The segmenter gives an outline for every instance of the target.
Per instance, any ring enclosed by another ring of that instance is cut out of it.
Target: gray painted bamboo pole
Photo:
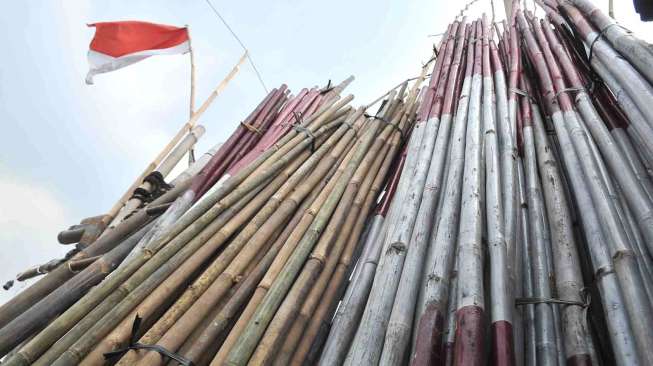
[[[546,209],[544,205],[540,180],[538,173],[534,137],[529,102],[521,100],[523,126],[522,130],[524,142],[524,164],[526,179],[530,223],[529,228],[532,246],[529,250],[529,254],[534,298],[553,298],[550,286],[547,258],[547,243],[546,236],[549,229],[546,225],[545,217]],[[557,365],[558,350],[556,344],[556,339],[553,309],[556,305],[551,303],[540,303],[535,305],[535,319],[537,359],[537,365]]]
[[[560,4],[564,10],[569,16],[574,24],[576,29],[582,37],[584,42],[588,47],[592,45],[593,58],[599,59],[608,71],[615,78],[636,104],[641,113],[645,116],[650,126],[653,124],[653,88],[631,64],[621,56],[596,32],[579,11],[573,5],[566,3]]]
[[[653,363],[653,338],[650,333],[653,328],[653,315],[651,311],[651,305],[645,295],[641,277],[638,272],[632,246],[628,240],[623,227],[619,221],[615,206],[609,197],[607,190],[601,179],[588,142],[588,137],[577,119],[576,114],[571,108],[571,101],[566,93],[557,93],[557,99],[563,113],[553,113],[552,117],[558,134],[565,133],[569,134],[579,155],[583,170],[590,183],[589,188],[594,202],[602,213],[600,217],[611,241],[615,268],[625,294],[626,302],[640,356],[649,363]],[[551,100],[546,103],[552,104],[552,100],[556,97],[554,90],[559,91],[564,89],[562,78],[556,62],[549,49],[545,47],[538,51],[533,43],[529,43],[529,47],[533,47],[533,52],[542,52],[547,59],[548,71],[543,67],[537,70],[548,96]]]
[[[649,82],[653,82],[653,67],[650,61],[653,56],[649,45],[637,38],[629,31],[619,24],[612,18],[607,16],[589,0],[572,0],[572,3],[590,19],[599,30],[610,42],[612,46],[647,78]]]
[[[515,303],[510,294],[510,277],[508,271],[507,251],[505,237],[505,228],[500,158],[495,107],[495,93],[493,79],[493,69],[491,65],[489,37],[490,32],[485,15],[482,20],[483,32],[482,45],[483,49],[482,74],[483,78],[482,109],[484,132],[485,178],[485,207],[487,231],[487,241],[490,265],[490,315],[492,343],[491,348],[492,359],[495,364],[514,365],[515,361],[512,319],[512,311]]]
[[[579,88],[576,98],[578,108],[593,139],[601,149],[602,155],[611,169],[616,179],[624,189],[624,193],[631,207],[636,214],[637,220],[649,244],[649,249],[653,254],[653,205],[633,170],[626,164],[624,155],[594,108],[587,94],[584,90],[571,61],[562,47],[553,35],[550,26],[545,22],[545,27],[541,27],[539,22],[533,22],[535,33],[541,45],[547,46],[551,44],[561,68],[570,81],[571,87]],[[545,40],[544,31],[549,35]],[[567,86],[561,85],[562,91]]]
[[[522,257],[518,259],[523,262],[522,269],[523,297],[534,297],[533,288],[532,273],[530,259],[530,248],[532,248],[529,222],[530,222],[528,205],[526,181],[523,160],[521,155],[518,160],[518,177],[520,208],[520,217],[519,221],[520,225],[520,243],[522,247]],[[525,304],[520,307],[523,308],[524,346],[523,365],[537,365],[537,346],[535,322],[535,304]]]
[[[447,302],[455,304],[455,301],[448,301],[448,296],[454,296],[455,292],[448,294],[450,283],[449,277],[452,271],[458,230],[458,214],[460,204],[461,186],[465,156],[465,138],[467,123],[467,114],[474,57],[474,47],[468,42],[464,78],[457,108],[454,125],[453,135],[451,139],[450,162],[443,204],[441,211],[453,213],[440,215],[431,237],[425,261],[425,266],[421,283],[422,288],[415,323],[414,335],[415,341],[415,349],[411,359],[411,365],[425,365],[442,358],[440,354],[443,329]],[[475,31],[475,22],[469,29]]]
[[[587,341],[590,337],[585,324],[582,293],[583,285],[576,243],[572,229],[572,221],[568,202],[562,189],[564,185],[557,162],[542,124],[534,124],[533,129],[537,154],[537,161],[539,168],[550,228],[555,276],[558,297],[564,300],[573,301],[577,305],[570,305],[559,308],[562,312],[562,323],[564,334],[564,346],[566,357],[565,363],[575,365],[580,364],[591,365],[590,351]]]
[[[400,279],[389,319],[379,365],[394,365],[402,362],[410,351],[409,347],[411,331],[425,258],[435,215],[435,210],[440,197],[446,172],[445,167],[452,124],[453,103],[456,96],[456,81],[461,76],[459,72],[465,43],[466,22],[463,18],[456,31],[455,40],[455,47],[446,86],[439,127],[423,190],[423,194],[410,240]]]
[[[563,116],[556,104],[552,103],[551,97],[545,99],[548,109],[554,111],[551,115],[554,126],[561,144],[565,166],[581,168],[584,159],[576,155],[575,151],[565,127]],[[628,321],[624,324],[624,318],[615,312],[608,314],[612,319],[613,343],[618,348],[617,355],[619,359],[634,363],[638,360],[637,352],[632,352],[632,341]],[[524,18],[520,15],[519,19],[525,39],[529,45],[528,49],[531,54],[531,59],[535,64],[540,63],[539,67],[536,67],[541,83],[546,83],[548,90],[552,89],[552,83],[545,65],[541,65],[544,61],[542,54],[527,26]],[[572,180],[576,197],[586,194],[587,186],[592,186],[591,182],[579,173],[588,174],[584,169],[578,170],[568,168]],[[626,272],[625,278],[629,278],[628,272],[624,267],[623,260],[633,259],[628,256],[629,251],[622,246],[615,253],[623,253],[612,257],[618,259],[623,263],[615,264],[615,269],[618,275]],[[611,277],[603,275],[606,280],[603,284],[606,296],[619,296],[614,293],[618,286]],[[587,220],[589,225],[594,225],[590,220],[592,215],[597,213],[605,217],[609,212],[602,212],[603,208],[597,210],[586,206],[588,210],[582,209],[582,217]],[[595,268],[602,268],[610,263],[610,259],[606,261],[604,257],[597,252]],[[637,299],[633,300],[624,295],[624,304],[631,307],[634,300],[637,305]],[[596,200],[588,198],[594,204],[606,204],[605,200]],[[612,310],[622,310],[617,306],[619,302],[612,302]],[[600,230],[607,223],[601,220],[601,225],[593,227]],[[624,290],[629,282],[624,282],[621,286]],[[548,95],[554,96],[554,92],[548,91]],[[604,248],[598,245],[597,250]],[[585,231],[593,234],[592,230]],[[606,232],[606,236],[611,234]],[[580,185],[586,186],[581,188]]]
[[[485,320],[484,322],[483,256],[481,247],[483,231],[482,206],[482,178],[480,173],[483,168],[482,157],[481,103],[482,81],[481,69],[482,63],[482,50],[480,42],[475,42],[474,65],[467,123],[465,154],[465,166],[463,176],[460,221],[458,240],[459,251],[457,260],[458,272],[458,282],[456,320],[456,339],[454,347],[454,365],[481,365],[485,346],[483,338]],[[477,23],[475,38],[480,40],[481,34],[481,24]]]

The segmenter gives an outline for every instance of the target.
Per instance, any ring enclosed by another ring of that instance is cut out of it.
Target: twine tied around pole
[[[380,116],[373,116],[366,113],[366,114],[363,115],[367,118],[370,118],[381,121],[392,127],[394,129],[399,132],[401,141],[404,141],[404,136],[403,131],[399,128],[397,124],[391,122],[385,118]]]
[[[315,135],[309,129],[304,126],[303,127],[303,122],[302,113],[300,112],[293,112],[293,115],[296,121],[297,122],[292,125],[293,129],[299,133],[304,133],[311,141],[311,152],[315,152]]]
[[[605,34],[611,27],[616,26],[617,26],[623,29],[626,33],[631,34],[632,32],[628,29],[620,24],[615,22],[610,24],[603,28],[593,40],[590,45],[588,55],[588,61],[591,65],[592,55],[593,57],[593,51],[594,47],[598,40],[605,36]]]

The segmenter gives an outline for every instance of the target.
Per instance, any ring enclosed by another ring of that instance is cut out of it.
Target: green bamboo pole
[[[362,243],[359,239],[363,231],[364,226],[371,211],[385,182],[387,174],[401,146],[401,137],[399,133],[394,133],[387,148],[379,167],[373,167],[370,171],[377,171],[369,190],[363,202],[354,201],[354,205],[360,205],[361,209],[360,213],[349,215],[357,218],[352,233],[348,237],[346,248],[337,263],[327,287],[319,297],[328,301],[320,301],[312,315],[303,309],[299,319],[295,322],[306,322],[306,329],[299,335],[301,336],[290,361],[290,365],[300,365],[304,363],[313,344],[323,324],[331,314],[329,312],[340,299],[337,293],[341,292],[355,253]],[[293,328],[301,326],[293,323]],[[378,158],[374,163],[378,165]],[[281,360],[277,359],[277,364]]]
[[[358,126],[349,127],[364,112],[360,108],[357,113],[353,113],[345,124],[340,127],[309,159],[268,202],[259,212],[250,225],[241,231],[239,235],[225,250],[218,259],[215,268],[210,268],[215,274],[215,280],[200,278],[209,287],[199,300],[193,305],[157,343],[167,349],[175,349],[180,346],[180,340],[184,339],[204,317],[213,304],[215,300],[223,296],[225,291],[233,285],[241,275],[244,268],[268,240],[272,232],[295,211],[298,205],[311,191],[338,159],[351,139],[355,136]],[[163,361],[161,354],[154,352],[148,352],[139,364],[156,364]],[[336,147],[326,159],[321,160],[336,142]],[[309,178],[300,184],[298,183],[310,172]],[[194,299],[182,299],[189,303]]]
[[[226,365],[239,365],[244,364],[248,361],[265,330],[292,284],[292,281],[298,273],[315,245],[342,197],[353,197],[353,193],[358,189],[357,182],[352,179],[359,165],[374,142],[379,125],[374,123],[363,136],[356,147],[354,155],[325,203],[320,209],[316,218],[289,260],[257,309],[238,342],[228,355]],[[416,91],[409,98],[411,104],[416,100]]]
[[[180,219],[173,227],[180,225],[187,226],[180,234],[174,238],[175,243],[169,243],[164,249],[169,258],[186,244],[191,238],[195,238],[195,234],[202,231],[198,246],[215,233],[220,227],[213,222],[216,216],[232,205],[254,188],[259,187],[268,179],[277,173],[305,149],[313,144],[313,138],[302,134],[291,140],[265,159],[275,159],[269,165],[263,164],[258,173],[246,180],[242,175],[249,176],[253,169],[248,166],[231,178],[217,191],[212,196],[225,196],[212,206],[215,197],[201,202],[196,206],[199,210],[203,210],[203,205],[211,207],[205,214],[195,220],[191,224],[186,225],[187,215],[191,216],[192,210]],[[102,338],[115,322],[122,320],[122,316],[118,319],[113,319],[111,314],[107,314],[109,323],[99,323],[94,325],[93,336],[83,337],[78,341],[78,345],[70,349],[67,356],[73,359],[81,358],[87,354],[92,346]],[[157,250],[161,242],[167,242],[168,234],[145,247],[142,254],[136,257],[133,261],[138,269],[140,259],[147,263],[147,257]],[[129,287],[135,289],[135,284],[140,283],[158,268],[157,264],[148,264],[147,270],[139,270],[140,275],[131,280]],[[322,127],[313,134],[317,137],[328,132],[331,127],[327,122],[325,117]],[[130,308],[136,305],[130,302],[130,305],[126,304],[118,309],[113,308],[112,313],[120,311],[127,312],[126,308]],[[233,189],[234,180],[243,182]],[[339,102],[332,107],[336,112],[338,107]],[[126,267],[130,269],[134,264],[128,263]],[[116,305],[123,297],[119,297],[116,302],[112,305]],[[187,250],[184,255],[188,256],[192,253]],[[276,156],[283,151],[287,152],[281,156]],[[319,124],[308,128],[319,128]],[[165,277],[157,279],[161,282]],[[150,281],[149,286],[155,286]],[[231,192],[225,195],[224,191]],[[64,357],[61,362],[66,362]],[[286,145],[292,145],[291,149]],[[165,262],[161,257],[162,261],[158,264]]]
[[[280,350],[276,355],[275,364],[287,365],[304,330],[309,319],[322,299],[322,296],[343,253],[348,247],[349,239],[353,237],[352,232],[358,221],[365,219],[367,215],[360,215],[365,199],[368,195],[377,172],[384,160],[390,146],[389,143],[385,143],[380,152],[374,158],[370,168],[363,180],[344,221],[340,223],[332,219],[325,233],[332,233],[336,236],[335,242],[327,256],[321,272],[306,297],[297,299],[301,308],[295,318],[288,319],[291,324]],[[329,235],[323,235],[320,239],[320,244],[328,239]]]
[[[189,359],[196,363],[203,359],[214,356],[215,351],[207,355],[207,349],[212,347],[219,335],[226,335],[224,331],[235,319],[238,313],[253,294],[258,283],[263,277],[278,253],[294,229],[298,225],[306,210],[317,198],[328,182],[335,173],[346,155],[342,155],[338,161],[304,201],[287,224],[281,234],[252,271],[245,279],[240,287],[215,316],[209,319],[213,319],[202,332],[184,354]],[[127,366],[135,362],[136,358],[129,359],[126,355],[118,364]],[[347,149],[348,151],[352,145],[351,141]]]
[[[165,251],[156,259],[162,263],[173,255],[188,241],[196,235],[230,205],[279,171],[289,161],[287,160],[311,145],[311,139],[303,133],[299,135],[297,131],[291,130],[279,141],[250,164],[224,182],[220,188],[201,201],[159,237],[142,249],[140,253],[113,273],[111,279],[102,283],[57,319],[29,343],[30,347],[28,357],[19,356],[8,360],[8,364],[22,365],[32,362],[98,304],[106,298],[123,282],[143,266],[165,245]],[[305,121],[305,125],[316,134],[324,133],[329,119],[347,109],[346,105],[354,96],[349,96],[339,101],[335,98],[326,104],[322,113],[316,113]],[[155,263],[141,271],[151,273],[158,267]],[[6,332],[8,340],[13,336],[14,332]],[[1,339],[6,329],[1,329],[0,334]],[[323,132],[317,133],[321,126]],[[24,315],[29,315],[31,309]]]
[[[340,177],[354,154],[355,149],[350,148],[348,153],[336,171],[333,177],[328,182],[317,198],[304,213],[299,223],[292,232],[286,242],[277,255],[257,287],[249,302],[220,348],[218,352],[211,363],[212,366],[223,365],[229,352],[235,344],[249,322],[255,311],[288,259],[315,218],[319,210],[331,193]]]
[[[260,193],[244,206],[235,217],[225,224],[188,259],[158,286],[142,303],[132,310],[130,315],[124,318],[120,325],[104,338],[84,360],[82,364],[102,364],[104,353],[122,346],[129,338],[134,317],[137,313],[144,321],[148,320],[169,296],[170,289],[183,285],[191,274],[195,272],[211,257],[211,253],[218,251],[234,233],[260,210],[265,203],[287,179],[310,155],[310,151],[305,151],[294,161],[290,163],[286,169],[263,188]],[[201,284],[196,280],[182,295],[192,296],[201,290]],[[168,319],[164,316],[157,324]]]

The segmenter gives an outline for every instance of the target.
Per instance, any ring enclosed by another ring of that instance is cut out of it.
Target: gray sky
[[[94,31],[84,24],[100,21],[139,20],[190,27],[197,68],[197,107],[239,59],[242,50],[203,0],[131,1],[57,1],[34,0],[6,2],[0,15],[0,43],[4,48],[0,63],[0,249],[0,283],[8,280],[27,267],[62,255],[69,249],[56,243],[56,233],[84,218],[105,213],[188,117],[189,61],[187,55],[153,57],[118,71],[97,76],[93,87],[83,84],[87,68],[86,53]],[[325,84],[330,79],[337,82],[353,74],[357,79],[346,91],[355,95],[354,104],[365,104],[402,80],[417,74],[422,62],[429,58],[431,43],[437,40],[426,35],[441,33],[462,7],[463,1],[444,0],[414,1],[272,1],[242,2],[212,1],[248,47],[269,89],[286,83],[294,93],[302,88]],[[208,130],[196,148],[198,154],[228,137],[240,120],[246,116],[265,95],[250,66],[246,65],[199,122]],[[652,27],[639,22],[630,1],[619,0],[615,16],[627,26],[649,39]],[[27,285],[17,282],[11,291],[0,290],[1,304]],[[482,0],[470,10],[470,17],[489,10],[489,0]],[[497,17],[503,17],[502,0],[497,0]],[[597,2],[605,9],[607,0]]]

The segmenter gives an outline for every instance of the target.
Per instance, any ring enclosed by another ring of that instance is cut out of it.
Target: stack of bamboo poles
[[[465,18],[448,26],[405,156],[393,180],[394,192],[370,220],[360,259],[335,313],[324,345],[318,352],[320,365],[433,365],[480,365],[488,363],[504,365],[603,364],[653,364],[653,329],[651,318],[653,271],[653,207],[651,158],[653,118],[647,117],[653,103],[651,80],[652,49],[599,11],[588,0],[541,3],[548,19],[538,19],[514,2],[512,19],[501,27],[481,19],[468,24]]]
[[[403,143],[412,127],[420,95],[419,85],[426,75],[426,66],[421,77],[409,87],[408,81],[390,93],[375,116],[365,114],[366,106],[355,109],[349,105],[354,96],[339,96],[353,77],[334,87],[306,89],[290,99],[284,87],[272,91],[224,145],[197,161],[204,167],[183,174],[183,180],[151,204],[167,203],[162,216],[133,223],[148,207],[137,210],[89,248],[102,244],[103,249],[87,268],[76,274],[55,270],[36,283],[30,295],[12,300],[26,309],[2,313],[8,320],[0,331],[0,341],[7,365],[134,364],[162,364],[172,358],[183,363],[215,364],[257,362],[301,362],[317,355],[310,353],[313,340],[327,336],[323,325],[328,322],[360,250],[359,242],[369,214],[384,188],[391,169],[396,170]],[[128,223],[133,229],[126,239],[110,236]],[[319,302],[323,296],[334,301]]]
[[[259,144],[271,145],[284,135],[292,124],[288,122],[288,115],[299,113],[313,114],[327,97],[333,98],[333,88],[304,90],[296,97],[289,98],[286,85],[278,89],[274,89],[244,122],[240,124],[227,143],[216,145],[169,183],[169,189],[150,201],[139,202],[138,207],[132,202],[142,199],[141,195],[129,200],[117,217],[122,217],[121,221],[109,228],[94,242],[75,251],[70,258],[52,261],[52,266],[46,270],[41,266],[20,275],[20,280],[48,272],[45,276],[0,308],[0,320],[2,324],[0,331],[0,344],[3,355],[39,331],[54,318],[71,306],[89,289],[101,281],[119,265],[130,252],[136,252],[158,237],[204,194],[203,187],[209,187],[229,172],[233,174],[243,167],[237,165],[244,159],[254,160],[265,151]],[[196,126],[163,161],[157,170],[159,177],[164,178],[204,131],[203,126]],[[59,235],[67,242],[71,243],[79,240],[81,227]],[[146,181],[138,190],[148,190],[153,187]],[[121,214],[128,209],[130,214]]]
[[[502,24],[458,18],[445,30],[427,87],[421,90],[429,63],[413,83],[405,82],[388,92],[374,117],[350,105],[353,96],[340,96],[353,77],[333,87],[304,89],[292,97],[284,86],[271,92],[228,140],[179,177],[173,188],[123,220],[80,253],[85,255],[56,268],[23,296],[0,308],[0,346],[7,365],[160,365],[164,364],[203,365],[400,365],[515,365],[653,365],[653,69],[651,48],[596,9],[588,0],[537,1],[547,17],[540,20],[513,1],[509,19]],[[77,227],[64,235],[63,241],[76,241]]]

